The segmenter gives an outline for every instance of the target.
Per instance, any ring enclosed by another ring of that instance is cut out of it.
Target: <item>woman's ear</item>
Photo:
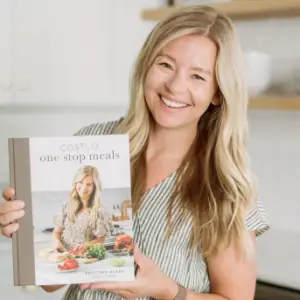
[[[211,103],[216,106],[220,105],[221,103],[221,93],[219,89],[218,89],[214,95],[212,100]]]

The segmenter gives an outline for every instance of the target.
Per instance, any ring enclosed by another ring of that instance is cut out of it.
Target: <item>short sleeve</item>
[[[76,136],[80,136],[97,135],[107,135],[112,134],[116,126],[120,123],[123,118],[119,118],[116,120],[114,120],[101,123],[92,123],[88,125],[84,126],[78,130],[72,135]]]
[[[66,202],[62,204],[61,208],[60,213],[56,216],[54,224],[55,222],[55,227],[59,227],[63,229],[64,229],[65,225],[65,220],[67,216],[67,204]]]
[[[259,236],[269,230],[270,226],[266,211],[264,206],[261,200],[259,198],[257,201],[253,201],[253,202],[246,217],[246,226],[247,230],[256,232],[256,236]]]
[[[84,126],[78,130],[72,135],[76,136],[80,136],[91,135],[92,132],[95,127],[97,127],[97,124],[91,123],[93,124],[91,124]]]
[[[113,230],[113,226],[112,219],[111,215],[107,212],[101,209],[99,212],[98,218],[94,229],[93,230],[93,235],[97,238],[99,238],[110,234]]]

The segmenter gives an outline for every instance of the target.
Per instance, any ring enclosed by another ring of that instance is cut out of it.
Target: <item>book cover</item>
[[[25,216],[18,221],[20,226],[18,231],[13,236],[13,260],[14,286],[67,284],[104,281],[134,281],[133,233],[132,229],[133,223],[131,205],[131,187],[129,141],[127,135],[101,135],[96,136],[48,137],[14,138],[9,139],[9,165],[11,185],[16,191],[15,198],[25,201]]]

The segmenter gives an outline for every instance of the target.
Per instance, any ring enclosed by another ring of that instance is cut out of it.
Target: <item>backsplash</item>
[[[291,231],[300,233],[300,224],[299,213],[300,207],[299,194],[300,164],[299,154],[300,152],[300,112],[251,111],[249,115],[250,119],[250,152],[253,168],[258,178],[260,196],[268,211],[271,224],[273,229]]]
[[[296,18],[292,19],[276,19],[262,20],[240,21],[235,21],[235,23],[242,45],[245,50],[253,49],[254,48],[260,51],[265,51],[271,54],[273,57],[286,59],[300,57],[300,43],[296,38],[299,33],[300,18]]]
[[[290,87],[294,88],[293,83],[295,72],[300,73],[300,40],[295,37],[299,36],[300,18],[296,18],[294,19],[276,19],[253,21],[235,22],[242,45],[244,51],[249,51],[253,50],[265,52],[271,56],[272,60],[272,80],[275,85],[280,84],[280,85],[284,84],[284,89],[288,91]]]

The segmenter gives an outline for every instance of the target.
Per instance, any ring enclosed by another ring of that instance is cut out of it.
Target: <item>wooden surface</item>
[[[280,18],[283,17],[293,17],[300,16],[300,0],[233,0],[229,2],[222,2],[214,4],[210,4],[210,6],[214,7],[225,13],[233,19],[258,19],[272,17]],[[142,19],[147,20],[158,21],[166,17],[180,8],[179,6],[167,6],[157,9],[145,9],[142,13]]]
[[[249,100],[249,109],[264,109],[285,110],[300,110],[300,94],[299,96],[289,97],[288,96],[284,97],[284,96],[280,97],[264,96],[253,98]]]
[[[258,283],[257,285],[255,299],[253,300],[299,300],[300,298],[300,291],[295,291],[289,290],[282,288],[262,283]]]

